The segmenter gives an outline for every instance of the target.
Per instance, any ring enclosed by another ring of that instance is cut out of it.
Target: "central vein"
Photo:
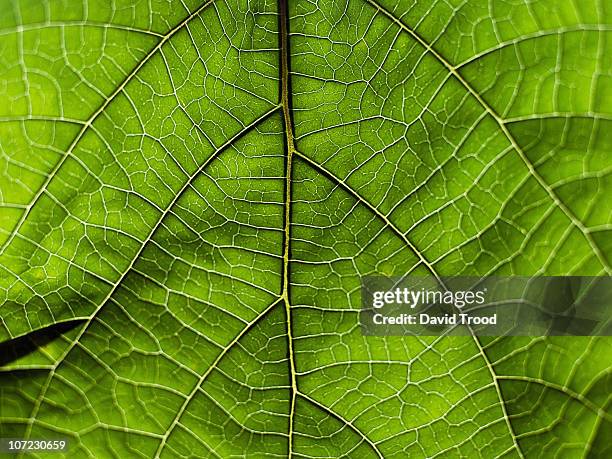
[[[289,21],[287,9],[287,0],[279,0],[280,63],[280,80],[281,102],[283,113],[286,149],[285,164],[284,216],[282,296],[285,307],[287,331],[290,379],[291,387],[288,438],[288,454],[291,458],[293,447],[292,442],[295,405],[297,391],[296,374],[293,344],[289,289],[290,283],[290,271],[289,267],[291,231],[291,215],[290,208],[292,200],[292,169],[293,155],[295,151],[294,138],[291,114],[290,77],[289,62]]]

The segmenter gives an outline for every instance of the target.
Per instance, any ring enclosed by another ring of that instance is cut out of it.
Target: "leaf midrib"
[[[291,53],[289,41],[289,27],[288,0],[277,0],[278,9],[279,57],[280,101],[282,108],[285,139],[285,151],[284,174],[285,178],[284,193],[283,261],[282,284],[281,295],[285,308],[287,336],[287,348],[289,364],[290,391],[289,398],[288,457],[293,457],[293,438],[296,398],[298,391],[293,337],[292,316],[290,301],[291,213],[293,174],[293,158],[295,151],[295,140],[292,115],[292,101],[290,71],[290,61]]]

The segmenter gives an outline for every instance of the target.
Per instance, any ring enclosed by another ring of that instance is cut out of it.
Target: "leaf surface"
[[[7,102],[0,107],[0,339],[5,353],[0,380],[0,437],[70,439],[69,456],[78,457],[483,457],[605,457],[610,454],[610,338],[365,337],[358,328],[361,275],[610,275],[610,181],[612,61],[610,13],[606,2],[453,2],[365,0],[273,2],[269,0],[145,3],[120,0],[107,8],[94,1],[68,7],[54,0],[41,9],[36,2],[4,2],[0,30],[0,79]]]

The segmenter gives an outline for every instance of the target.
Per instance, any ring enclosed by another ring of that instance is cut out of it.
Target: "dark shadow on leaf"
[[[7,365],[34,352],[40,347],[45,345],[58,338],[62,335],[72,330],[85,322],[84,320],[73,320],[52,325],[32,332],[23,336],[0,343],[0,367]]]

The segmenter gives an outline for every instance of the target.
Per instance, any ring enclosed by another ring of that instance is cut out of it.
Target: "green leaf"
[[[358,327],[361,275],[609,275],[612,250],[609,155],[612,148],[612,23],[607,1],[532,2],[344,0],[306,1],[236,0],[74,3],[3,0],[0,18],[0,207],[0,438],[69,438],[69,457],[553,457],[610,457],[611,342],[609,338],[365,337]]]

